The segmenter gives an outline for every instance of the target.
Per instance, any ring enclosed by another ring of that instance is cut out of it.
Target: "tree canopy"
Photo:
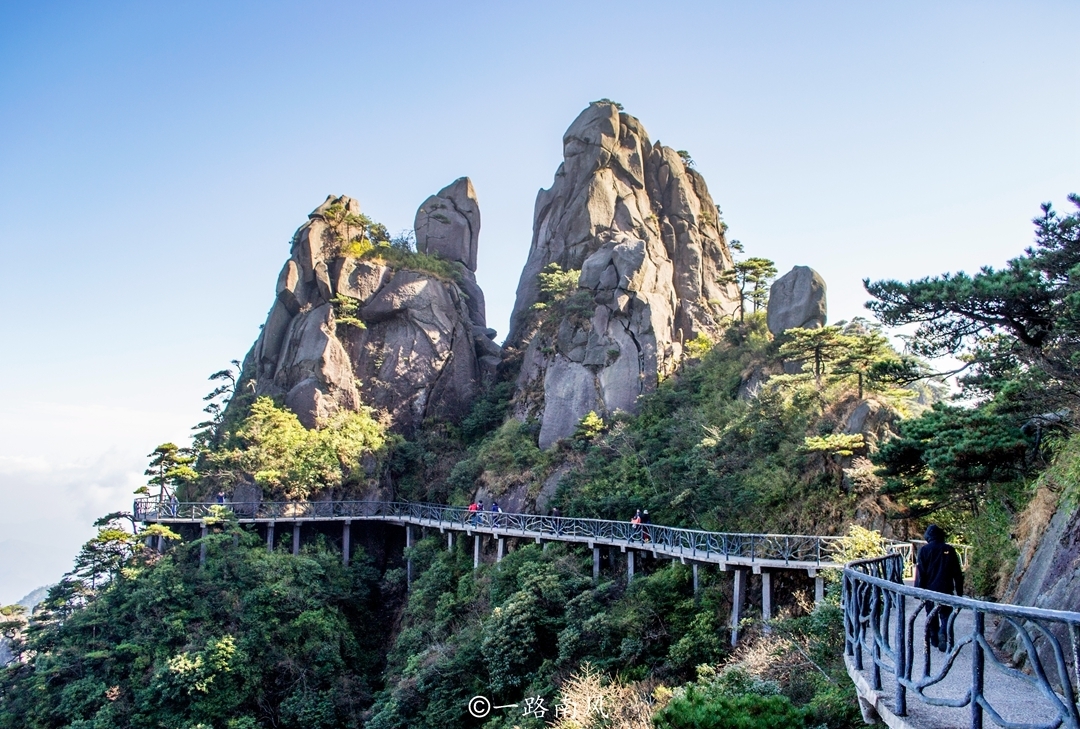
[[[961,382],[975,393],[986,395],[1004,393],[1012,402],[1022,402],[1029,411],[1065,406],[1075,407],[1080,399],[1080,196],[1073,194],[1068,199],[1078,210],[1067,215],[1056,212],[1048,202],[1042,205],[1042,214],[1034,219],[1036,244],[998,270],[986,265],[973,275],[960,272],[901,283],[895,279],[863,283],[873,298],[867,305],[887,326],[917,325],[909,343],[913,353],[924,356],[961,355],[971,371]]]
[[[367,407],[357,412],[341,410],[314,429],[306,429],[293,412],[277,406],[270,398],[260,397],[252,404],[250,413],[235,430],[227,435],[223,447],[207,456],[208,465],[220,477],[232,483],[252,480],[269,492],[276,492],[289,498],[305,498],[322,489],[360,481],[365,477],[364,458],[378,453],[388,441],[385,428]]]

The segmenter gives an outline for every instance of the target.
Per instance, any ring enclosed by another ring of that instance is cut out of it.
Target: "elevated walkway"
[[[903,565],[896,554],[881,558],[853,562],[844,571],[845,657],[848,673],[856,686],[864,716],[869,724],[879,719],[892,728],[973,729],[996,726],[1018,729],[1078,729],[1080,722],[1075,692],[1080,679],[1080,612],[1047,610],[979,601],[917,589],[902,582]],[[936,618],[947,614],[948,650],[944,652],[933,646],[927,624],[930,610]],[[1000,646],[989,642],[1000,626],[1010,639]]]
[[[509,513],[471,512],[465,508],[423,503],[366,501],[320,501],[236,503],[174,503],[145,498],[134,502],[135,519],[147,523],[200,526],[204,537],[209,526],[227,512],[242,523],[261,525],[266,530],[268,549],[274,544],[276,528],[292,526],[294,554],[299,552],[302,523],[341,523],[344,561],[349,559],[352,524],[375,521],[405,526],[406,547],[413,545],[413,527],[436,530],[447,535],[447,548],[452,548],[455,535],[473,538],[474,567],[481,565],[482,538],[496,540],[496,562],[501,561],[511,539],[582,544],[593,550],[593,577],[599,578],[602,547],[625,555],[627,581],[633,581],[636,555],[648,554],[655,558],[669,558],[692,566],[694,590],[698,588],[699,568],[710,564],[733,575],[733,603],[731,613],[731,642],[735,645],[746,601],[750,574],[760,575],[762,618],[772,619],[772,574],[779,570],[801,571],[814,581],[816,601],[823,599],[824,585],[820,570],[842,568],[842,538],[830,536],[714,532],[621,521]],[[912,545],[906,542],[891,542],[890,549],[910,555]],[[406,564],[410,582],[411,561]]]

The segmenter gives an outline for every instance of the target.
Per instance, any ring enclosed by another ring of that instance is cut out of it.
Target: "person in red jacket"
[[[914,586],[946,594],[962,596],[964,578],[956,548],[945,542],[946,534],[942,528],[932,523],[927,529],[924,536],[927,542],[918,552]],[[926,627],[932,645],[943,651],[948,650],[948,619],[952,611],[952,607],[945,605],[938,605],[937,612],[928,619]],[[927,602],[928,613],[932,613],[935,607],[934,603]]]

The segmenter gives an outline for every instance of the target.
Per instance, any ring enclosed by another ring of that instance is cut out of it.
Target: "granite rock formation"
[[[591,410],[604,415],[620,410],[633,411],[637,396],[656,387],[659,379],[672,372],[681,358],[683,341],[717,332],[720,319],[735,310],[737,295],[732,287],[718,283],[721,272],[733,267],[717,209],[702,178],[675,150],[650,141],[642,124],[610,103],[594,101],[570,126],[563,138],[564,161],[556,173],[552,187],[537,194],[531,249],[519,283],[507,345],[523,353],[517,401],[517,416],[541,419],[540,446],[545,448],[572,434],[579,420]],[[552,262],[565,271],[580,270],[577,289],[568,302],[537,313],[536,306],[543,303],[539,276]]]
[[[498,358],[499,351],[483,325],[483,296],[467,294],[476,278],[454,281],[400,264],[396,269],[376,254],[357,257],[342,252],[349,241],[340,224],[346,214],[359,214],[359,205],[352,198],[328,196],[293,237],[291,253],[278,279],[276,299],[261,334],[244,364],[244,380],[253,381],[255,394],[279,397],[309,428],[339,409],[369,406],[389,412],[394,429],[409,433],[428,416],[457,417],[466,411],[480,384],[483,359]],[[471,202],[461,221],[436,235],[428,224],[421,249],[449,257],[454,250],[465,254],[461,269],[472,275],[475,259],[480,216],[470,181],[463,179],[450,186],[451,200]]]
[[[827,320],[826,284],[820,274],[807,266],[795,266],[792,270],[775,281],[771,286],[767,311],[767,326],[775,337],[792,328],[819,328],[824,326]]]
[[[1047,609],[1076,611],[1080,605],[1080,512],[1075,503],[1074,485],[1061,478],[1051,470],[1043,475],[1041,486],[1021,517],[1016,528],[1016,535],[1020,549],[1015,569],[1001,597],[1002,602]],[[1014,627],[1003,620],[992,634],[992,641],[1023,670],[1028,669],[1026,653]],[[1029,632],[1043,664],[1049,668],[1056,663],[1053,648],[1046,635],[1034,629]],[[1046,622],[1045,626],[1066,650],[1076,636],[1070,636],[1066,625]],[[1052,685],[1060,691],[1056,670],[1048,669],[1047,673]],[[1058,457],[1076,459],[1074,447]]]
[[[472,325],[486,331],[486,311],[484,295],[475,278],[480,224],[480,212],[475,192],[470,179],[464,176],[426,200],[417,211],[414,221],[417,251],[434,254],[457,265],[459,274],[458,284],[464,294]],[[487,339],[494,340],[495,332],[484,332]],[[492,348],[488,355],[498,357],[498,352]]]

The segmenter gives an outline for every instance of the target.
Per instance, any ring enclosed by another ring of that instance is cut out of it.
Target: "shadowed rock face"
[[[683,341],[717,331],[719,318],[734,311],[737,296],[733,288],[717,283],[721,272],[733,266],[715,206],[702,177],[672,149],[650,141],[642,123],[608,103],[595,102],[580,114],[564,135],[564,160],[550,189],[540,191],[536,200],[533,237],[528,260],[521,276],[507,344],[524,352],[517,400],[518,416],[541,418],[540,446],[547,447],[572,433],[580,419],[592,409],[601,414],[634,409],[637,397],[655,386],[681,360]],[[540,301],[539,275],[550,263],[581,272],[572,316],[552,309],[539,316],[533,307]]]
[[[1044,482],[1020,519],[1018,527],[1020,552],[1012,575],[1001,597],[1002,602],[1048,609],[1074,611],[1080,609],[1080,510],[1065,492],[1070,484],[1046,473]],[[1015,627],[1006,621],[1001,621],[991,635],[992,642],[1024,670],[1030,667]],[[1047,636],[1032,628],[1030,634],[1053,687],[1060,691],[1053,647]],[[1045,623],[1046,627],[1069,657],[1069,645],[1074,639],[1064,624]],[[1066,450],[1059,458],[1076,458]]]
[[[253,377],[255,394],[278,397],[309,427],[341,408],[356,409],[364,405],[388,411],[396,431],[410,432],[428,416],[451,418],[465,414],[480,385],[482,365],[493,371],[500,351],[483,329],[483,296],[467,297],[463,290],[476,286],[474,277],[460,284],[420,271],[393,269],[377,258],[360,259],[340,254],[342,238],[333,210],[359,214],[359,205],[352,198],[330,196],[294,235],[291,253],[278,279],[276,299],[260,336],[244,363],[244,378]],[[480,217],[470,181],[464,178],[445,190],[466,190],[474,208],[466,224],[453,229],[428,249],[442,254],[454,250],[471,251],[473,266]],[[342,321],[342,302],[351,303],[364,327]],[[478,298],[479,313],[466,302]]]

